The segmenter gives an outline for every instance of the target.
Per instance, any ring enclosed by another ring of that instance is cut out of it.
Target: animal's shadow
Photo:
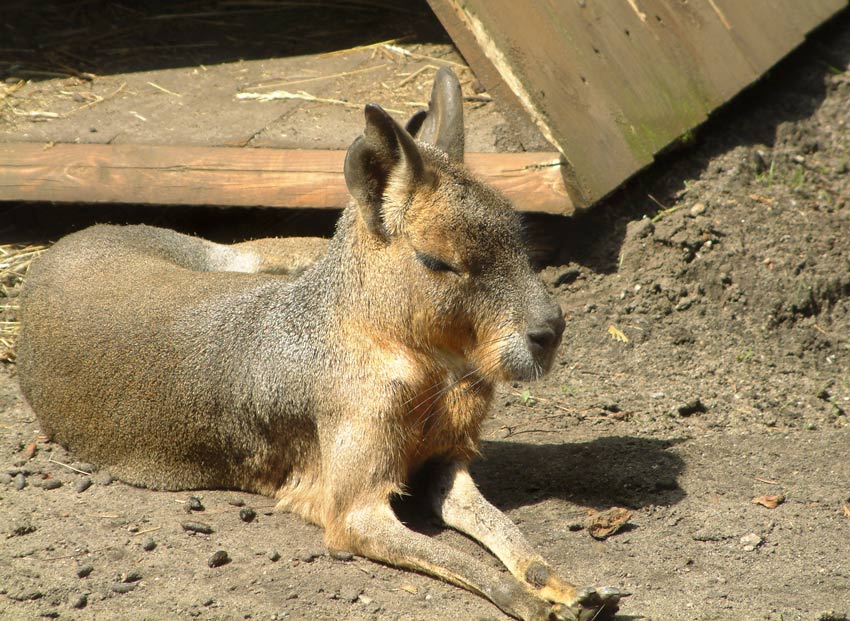
[[[566,500],[579,508],[603,509],[618,506],[636,509],[650,505],[671,505],[677,503],[686,495],[677,482],[685,463],[680,456],[668,450],[683,440],[664,440],[619,436],[608,436],[586,442],[539,444],[505,441],[483,441],[481,448],[483,457],[472,465],[472,474],[481,491],[495,506],[505,511],[554,498]],[[420,481],[411,490],[412,494],[393,504],[399,516],[417,530],[433,534],[440,528],[428,519],[432,514],[425,504],[423,487]]]
[[[482,446],[483,459],[473,464],[472,473],[482,492],[489,500],[502,509],[510,509],[553,497],[563,499],[580,506],[601,509],[615,505],[638,508],[650,505],[670,505],[678,502],[685,496],[676,479],[684,469],[683,458],[667,450],[680,441],[618,436],[610,436],[577,443],[535,444],[504,441],[485,441]]]

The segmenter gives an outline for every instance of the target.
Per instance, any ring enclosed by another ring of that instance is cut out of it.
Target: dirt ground
[[[476,477],[485,495],[506,512],[561,572],[579,584],[618,585],[634,594],[623,602],[618,619],[693,620],[847,621],[850,611],[850,108],[850,16],[845,12],[681,145],[596,209],[571,221],[529,216],[528,233],[545,281],[566,311],[568,326],[555,370],[539,383],[503,386],[485,430]],[[320,530],[288,514],[272,514],[270,499],[231,491],[159,492],[124,485],[39,438],[39,424],[19,394],[13,361],[0,366],[0,616],[4,619],[269,619],[432,620],[503,619],[498,609],[479,597],[423,576],[382,566],[360,558],[342,562],[326,555]],[[7,205],[0,207],[0,243],[38,242],[98,220],[152,221],[223,238],[267,232],[328,232],[333,222],[283,211],[112,209],[54,206]],[[603,541],[591,537],[585,523],[590,512],[617,506],[631,510],[629,525]],[[493,559],[465,537],[444,531],[408,506],[406,513],[417,527],[490,563]],[[214,569],[207,562],[217,550],[225,550],[232,561]],[[752,502],[765,495],[785,497],[774,509]],[[187,532],[183,522],[207,523],[210,534]],[[257,511],[253,522],[239,518],[246,506]],[[190,496],[198,497],[204,509],[190,512]],[[16,283],[6,282],[5,296],[14,296]]]

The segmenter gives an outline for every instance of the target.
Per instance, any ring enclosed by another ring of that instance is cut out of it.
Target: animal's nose
[[[560,306],[553,303],[547,311],[546,316],[542,318],[540,322],[528,328],[527,337],[533,348],[539,351],[548,351],[557,346],[565,328],[565,320]]]

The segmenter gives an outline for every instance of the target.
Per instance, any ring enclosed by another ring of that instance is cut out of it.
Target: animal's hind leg
[[[574,619],[573,615],[561,606],[547,602],[537,597],[523,584],[510,576],[496,571],[468,556],[431,538],[408,529],[396,518],[388,501],[361,505],[349,512],[336,526],[326,531],[329,547],[348,550],[387,564],[427,573],[485,596],[507,614],[526,621],[565,621]]]
[[[576,619],[610,619],[617,610],[621,592],[612,587],[578,589],[558,575],[551,567],[531,546],[513,522],[484,498],[475,485],[464,462],[452,462],[435,466],[434,476],[429,483],[429,498],[434,509],[445,524],[472,537],[493,552],[516,578],[524,582],[540,597],[548,601],[563,604]]]

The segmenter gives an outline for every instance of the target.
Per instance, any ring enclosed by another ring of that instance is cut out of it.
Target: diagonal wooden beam
[[[18,143],[0,143],[0,201],[37,201],[111,203],[144,203],[170,205],[260,206],[308,208],[341,208],[349,199],[342,172],[345,151],[264,149],[216,147]],[[563,183],[558,154],[553,152],[532,153],[467,153],[466,161],[472,171],[507,195],[519,210],[571,215],[574,210]]]

